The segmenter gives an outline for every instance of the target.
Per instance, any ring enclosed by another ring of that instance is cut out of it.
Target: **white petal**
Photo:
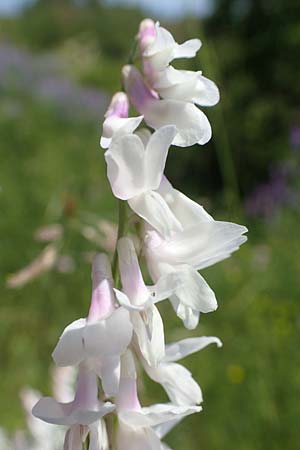
[[[155,285],[147,287],[152,295],[153,302],[156,303],[167,298],[182,286],[182,278],[175,272],[173,272],[160,277]]]
[[[117,438],[117,446],[118,450],[161,450],[161,443],[154,430],[148,427],[135,429],[125,423],[121,420],[119,420],[119,424]]]
[[[196,106],[190,103],[173,100],[149,100],[145,105],[143,112],[146,123],[152,128],[157,129],[165,125],[175,125],[177,129],[177,134],[173,142],[174,145],[185,147],[198,143],[202,145],[208,142],[211,137],[211,127],[207,118],[203,112],[199,110]]]
[[[139,137],[133,134],[129,134],[113,141],[109,150],[105,152],[105,157],[107,165],[107,175],[109,179],[113,193],[118,198],[125,200],[129,199],[141,193],[145,190],[146,177],[144,160],[145,156],[143,143]]]
[[[76,410],[72,413],[71,417],[74,422],[83,425],[88,425],[95,422],[105,415],[110,413],[114,411],[115,407],[116,406],[109,402],[102,403],[100,401],[96,410]]]
[[[166,422],[176,419],[182,418],[191,414],[201,411],[202,407],[189,405],[187,406],[183,405],[163,404],[156,404],[149,407],[144,407],[141,412],[137,411],[127,411],[120,413],[121,420],[130,426],[135,428],[146,427],[150,427]]]
[[[211,221],[209,222],[199,222],[196,226],[190,227],[179,233],[173,234],[172,238],[161,245],[159,250],[161,255],[168,261],[173,264],[187,263],[198,269],[207,267],[210,260],[223,260],[222,254],[225,258],[234,251],[238,249],[241,244],[247,239],[243,234],[247,232],[247,228],[230,222]]]
[[[169,207],[165,201],[160,194],[154,191],[149,191],[133,198],[128,201],[130,207],[138,216],[142,218],[164,236],[170,236],[174,232],[180,231],[182,228],[179,222],[171,211]]]
[[[195,405],[200,403],[203,401],[202,394],[200,387],[192,377],[191,372],[181,365],[174,363],[169,363],[161,362],[155,369],[144,364],[145,369],[150,378],[162,385],[172,403],[180,405]]]
[[[183,418],[179,418],[163,423],[155,426],[154,429],[157,436],[161,439],[162,439],[179,423],[182,419]],[[164,446],[166,445],[162,443],[163,447],[163,449],[167,449],[170,447]]]
[[[133,133],[140,124],[143,119],[143,116],[139,116],[137,117],[124,118],[114,117],[109,117],[104,121],[103,126],[103,133],[100,142],[101,147],[105,149],[109,147],[113,138],[118,138],[124,135],[128,134]]]
[[[80,426],[75,425],[70,428],[67,432],[65,436],[64,446],[64,450],[82,450],[82,437],[81,433]]]
[[[90,431],[90,441],[89,450],[109,450],[109,445],[106,428],[105,423],[103,420],[100,421],[90,425],[89,427]]]
[[[126,349],[132,337],[132,326],[130,320],[128,311],[120,306],[108,319],[89,324],[85,327],[84,334],[84,342],[86,355],[90,357],[116,356],[122,354]]]
[[[200,40],[198,39],[192,39],[187,41],[182,44],[177,44],[174,49],[174,59],[177,58],[190,58],[194,57],[202,45]]]
[[[183,228],[190,227],[197,224],[201,222],[213,221],[213,218],[207,213],[203,207],[179,191],[173,188],[170,182],[164,176],[157,192],[164,198],[172,212],[179,221]]]
[[[134,312],[131,314],[131,318],[135,333],[137,337],[139,347],[142,354],[145,359],[150,366],[155,366],[163,359],[165,350],[164,337],[164,332],[163,323],[159,312],[154,304],[142,313]]]
[[[212,343],[216,344],[219,348],[223,345],[219,338],[215,337],[208,337],[205,336],[201,337],[189,338],[167,345],[166,348],[166,354],[163,362],[171,362],[176,361],[201,350]]]
[[[152,134],[150,130],[147,128],[142,128],[134,133],[140,138],[143,143],[144,147],[146,148],[150,138]]]
[[[42,420],[48,423],[62,425],[73,425],[74,423],[73,418],[70,417],[71,412],[73,404],[73,402],[65,403],[60,403],[56,401],[50,397],[42,397],[32,409],[32,414]]]
[[[205,280],[193,267],[187,265],[183,265],[176,269],[177,278],[181,280],[181,283],[174,294],[179,299],[182,304],[193,309],[193,310],[205,313],[213,311],[217,308],[217,301],[214,293]]]
[[[80,319],[75,321],[65,328],[52,354],[53,358],[57,366],[67,366],[76,365],[84,359],[84,350],[82,341],[83,333],[84,328],[86,323],[86,319]]]
[[[98,402],[98,406],[93,410],[74,408],[74,402],[66,403],[60,403],[49,397],[44,397],[36,404],[32,411],[33,415],[46,422],[52,424],[72,426],[76,424],[87,425],[94,422],[106,414],[112,412],[115,408],[115,406],[109,402],[104,403]]]
[[[161,182],[165,166],[169,148],[172,143],[176,134],[176,127],[172,125],[168,125],[160,128],[155,132],[151,136],[148,142],[146,149],[146,161],[145,159],[147,178],[147,186],[149,190],[154,190],[158,188]]]
[[[176,296],[177,295],[173,295],[170,297],[170,301],[178,317],[182,320],[184,325],[187,329],[192,330],[196,328],[199,322],[200,315],[199,311],[195,310],[194,311],[191,307],[184,305],[186,304],[181,303],[181,299]]]
[[[117,248],[118,250],[118,259],[123,289],[131,304],[137,306],[143,305],[149,298],[150,294],[144,282],[140,268],[134,245],[131,239],[127,237],[119,239]]]
[[[103,390],[108,397],[115,396],[118,391],[120,379],[120,356],[114,356],[108,357],[101,358],[99,366],[97,363],[95,369],[102,382],[102,386]]]
[[[153,302],[152,298],[150,296],[150,292],[149,294],[146,301],[138,305],[136,305],[132,304],[128,297],[121,291],[117,289],[114,289],[115,294],[118,301],[120,305],[127,309],[129,311],[138,311],[140,312],[149,307]]]
[[[165,71],[160,72],[154,83],[153,87],[160,95],[163,99],[171,99],[194,103],[201,106],[213,106],[219,102],[220,96],[219,91],[215,83],[202,75],[201,72],[186,71],[174,69],[171,65]]]

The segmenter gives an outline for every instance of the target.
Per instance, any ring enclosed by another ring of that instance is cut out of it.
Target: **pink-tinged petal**
[[[150,306],[153,302],[149,291],[146,301],[143,302],[137,305],[134,305],[130,300],[126,294],[125,294],[121,291],[117,289],[114,289],[116,297],[120,305],[121,306],[125,308],[129,311],[137,311],[141,312]]]
[[[130,410],[137,411],[141,411],[141,406],[138,398],[137,389],[137,377],[135,364],[132,352],[128,349],[122,356],[121,361],[121,373],[119,391],[116,398],[116,403],[118,412]]]
[[[181,224],[176,218],[163,198],[158,192],[152,191],[148,191],[132,198],[128,202],[131,208],[138,216],[142,218],[150,225],[158,231],[162,236],[169,236],[176,232],[182,230]]]
[[[154,21],[150,19],[145,19],[140,23],[138,36],[139,44],[140,48],[142,52],[150,45],[153,43],[156,37],[156,29]]]
[[[203,145],[210,140],[212,134],[210,124],[205,114],[201,111],[193,104],[176,100],[150,100],[145,103],[140,111],[144,114],[144,118],[147,124],[152,128],[157,129],[166,125],[175,125],[177,129],[177,133],[173,141],[173,145],[184,147],[188,147],[197,143]]]
[[[69,366],[79,364],[85,357],[85,353],[83,343],[83,331],[85,327],[86,323],[86,319],[80,319],[75,321],[66,327],[61,336],[52,354],[55,363],[59,366]]]
[[[150,298],[150,294],[144,282],[137,257],[133,242],[130,238],[124,237],[118,241],[117,251],[118,249],[118,259],[122,285],[124,292],[130,300],[130,304],[137,306],[142,305]]]
[[[92,266],[92,280],[93,284],[92,289],[92,297],[91,304],[87,320],[88,323],[98,321],[111,315],[115,308],[114,303],[114,297],[112,285],[112,276],[110,263],[107,255],[103,253],[99,253],[94,258]]]
[[[159,98],[158,94],[149,87],[144,80],[141,74],[135,67],[130,65],[123,66],[122,72],[124,85],[131,102],[138,112],[139,111],[143,115],[142,111],[147,103],[152,100]]]
[[[115,310],[106,320],[102,320],[91,324],[85,327],[84,334],[84,347],[87,356],[98,358],[96,357],[116,356],[122,354],[126,349],[130,342],[132,335],[132,324],[131,324],[128,311],[121,307]]]
[[[209,337],[203,336],[201,337],[189,338],[170,344],[166,345],[166,354],[163,362],[173,362],[183,358],[189,355],[199,351],[203,349],[207,346],[213,343],[217,345],[217,347],[222,347],[222,343],[219,338],[215,337]]]

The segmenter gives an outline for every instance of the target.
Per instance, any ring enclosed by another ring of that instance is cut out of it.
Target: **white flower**
[[[161,196],[180,225],[178,229],[166,235],[162,234],[162,229],[167,228],[167,223],[160,228],[160,233],[148,227],[145,237],[145,250],[148,268],[151,276],[154,281],[169,273],[176,273],[182,284],[170,298],[172,304],[177,314],[183,321],[187,328],[195,328],[199,320],[199,312],[209,312],[218,308],[214,293],[203,278],[197,271],[209,266],[230,256],[247,239],[243,234],[247,231],[246,227],[228,222],[215,221],[201,206],[173,188],[165,178],[157,192]],[[152,211],[143,205],[143,215],[150,224]]]
[[[68,403],[60,403],[50,397],[45,397],[39,400],[32,411],[35,416],[44,421],[51,424],[65,425],[70,427],[66,434],[64,448],[64,450],[75,450],[80,449],[89,432],[90,434],[90,449],[99,449],[99,440],[103,425],[100,419],[105,415],[110,413],[115,409],[115,405],[109,402],[102,403],[98,399],[98,388],[96,375],[85,366],[87,365],[81,364],[79,370],[76,393],[73,401]]]
[[[118,450],[142,450],[163,450],[164,446],[154,428],[173,421],[178,421],[188,415],[201,411],[201,407],[195,406],[187,406],[168,404],[158,404],[142,408],[138,399],[136,385],[136,375],[133,358],[129,351],[122,358],[122,364],[120,386],[119,393],[116,400],[119,424],[117,437],[118,445]]]
[[[114,135],[120,135],[124,134],[131,133],[137,128],[143,119],[143,116],[135,117],[128,118],[129,102],[127,96],[124,92],[117,92],[113,97],[110,104],[108,109],[105,115],[105,120],[103,124],[103,129],[102,136],[100,140],[100,144],[102,148],[108,148]]]
[[[218,103],[220,98],[219,91],[214,82],[203,76],[201,71],[196,72],[184,70],[178,70],[170,66],[163,71],[157,73],[152,85],[156,92],[158,92],[161,97],[165,99],[169,99],[180,100],[180,101],[194,103],[201,106],[213,106]]]
[[[138,70],[132,66],[128,65],[123,68],[123,78],[126,91],[132,104],[140,114],[143,114],[145,122],[152,128],[156,130],[166,125],[175,125],[177,129],[177,133],[172,144],[182,147],[190,146],[197,143],[202,145],[208,142],[211,137],[211,127],[206,115],[193,104],[188,101],[177,100],[172,98],[160,99],[157,92],[147,84]]]
[[[163,70],[167,67],[172,60],[180,58],[190,58],[194,57],[201,46],[201,41],[198,39],[191,39],[182,44],[177,44],[171,33],[164,28],[163,29],[157,21],[155,25],[150,19],[146,19],[140,23],[139,37],[139,41],[142,52],[142,56],[148,69],[147,75],[151,77],[151,71],[155,71],[155,72]]]
[[[191,372],[181,365],[174,362],[183,358],[204,348],[211,343],[215,343],[219,347],[223,345],[217,337],[197,337],[195,338],[188,338],[175,343],[170,344],[166,346],[164,357],[157,367],[150,367],[146,361],[142,360],[143,365],[150,378],[161,384],[167,393],[171,402],[175,404],[184,405],[191,405],[200,404],[203,400],[202,393],[200,387],[192,377]]]
[[[107,256],[104,254],[97,254],[93,262],[93,291],[91,305],[87,319],[80,319],[75,321],[65,328],[55,349],[52,356],[55,362],[58,366],[63,366],[76,365],[85,360],[92,367],[102,380],[103,388],[105,392],[108,396],[113,395],[117,392],[120,370],[120,355],[125,351],[131,340],[132,334],[132,325],[130,320],[128,311],[124,308],[116,308],[112,286],[111,271]],[[114,332],[117,328],[118,333]]]
[[[131,208],[137,212],[144,219],[143,207],[152,211],[150,224],[155,227],[159,227],[162,224],[166,224],[168,230],[171,226],[178,227],[175,222],[172,226],[172,221],[176,221],[162,197],[155,192],[161,182],[169,148],[176,132],[175,126],[166,126],[161,128],[152,134],[146,145],[144,143],[141,137],[135,134],[129,134],[113,140],[111,146],[105,153],[105,157],[107,164],[107,172],[113,193],[118,199],[127,200]],[[165,221],[168,215],[170,220]]]
[[[128,238],[121,238],[118,243],[119,268],[121,277],[123,292],[115,289],[116,296],[120,304],[130,311],[130,316],[134,331],[137,338],[139,349],[145,359],[150,366],[156,366],[164,355],[164,334],[163,323],[159,312],[154,303],[169,297],[178,285],[176,277],[172,274],[160,278],[156,285],[149,287],[145,285],[139,265],[133,242]]]

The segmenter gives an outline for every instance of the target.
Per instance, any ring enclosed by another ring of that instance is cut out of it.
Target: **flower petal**
[[[187,263],[198,269],[207,267],[214,262],[219,261],[227,257],[233,252],[238,249],[241,244],[247,240],[246,236],[241,236],[248,231],[246,227],[229,222],[213,221],[200,222],[195,226],[186,228],[184,231],[173,234],[171,239],[162,244],[159,248],[160,254],[165,261],[174,264]]]
[[[147,179],[147,186],[149,190],[154,190],[158,188],[161,182],[165,166],[169,148],[173,141],[176,134],[176,127],[172,125],[168,125],[158,129],[157,131],[152,134],[148,142],[146,149],[146,159],[145,159]]]
[[[135,428],[151,427],[165,422],[168,422],[174,419],[179,419],[202,410],[202,408],[198,406],[188,405],[175,405],[168,403],[170,404],[155,404],[149,407],[144,407],[141,412],[135,411],[125,411],[120,414],[121,421],[132,427]]]
[[[115,196],[120,199],[127,200],[141,193],[145,190],[145,183],[146,177],[144,159],[144,147],[142,141],[138,136],[131,134],[123,136],[119,139],[113,140],[112,144],[109,149],[105,154],[105,157],[107,165],[107,175],[111,185],[112,190]]]
[[[138,216],[142,218],[154,228],[158,231],[164,236],[170,236],[174,232],[180,231],[182,228],[179,222],[171,211],[169,207],[165,201],[160,194],[154,191],[149,191],[133,198],[128,201],[130,207]]]
[[[115,310],[108,319],[89,324],[85,327],[84,334],[84,343],[86,355],[90,357],[94,357],[117,356],[123,353],[126,349],[132,337],[132,324],[131,324],[128,311],[121,307]]]
[[[190,226],[196,225],[200,222],[205,222],[214,220],[211,215],[208,214],[202,206],[185,195],[179,191],[173,188],[171,184],[164,176],[157,192],[164,198],[172,212],[179,221],[183,228],[192,227]]]
[[[171,402],[178,405],[195,405],[200,403],[203,401],[202,394],[200,387],[192,377],[192,375],[190,371],[181,365],[174,363],[168,363],[162,362],[156,367],[150,367],[146,364],[143,364],[148,376],[156,382],[161,384],[165,390]]]
[[[172,144],[183,147],[187,147],[197,143],[202,145],[208,142],[211,137],[211,127],[205,114],[201,111],[193,104],[176,100],[150,100],[145,103],[142,111],[146,122],[152,128],[157,129],[165,125],[175,125],[177,129],[177,134]]]
[[[82,339],[83,335],[83,331],[86,323],[86,319],[80,319],[75,321],[66,327],[63,332],[52,354],[55,363],[59,366],[68,366],[75,365],[82,361],[85,357],[83,343]]]
[[[164,362],[173,362],[183,358],[193,353],[197,352],[201,350],[212,343],[216,344],[219,348],[223,345],[219,338],[215,337],[209,337],[203,336],[201,337],[189,338],[170,344],[166,345],[166,352]]]
[[[199,50],[200,49],[202,44],[200,40],[198,39],[191,39],[181,44],[176,44],[174,51],[174,59],[177,58],[193,58]]]
[[[155,305],[151,305],[148,309],[141,313],[135,312],[131,313],[131,318],[135,333],[137,337],[139,347],[142,354],[145,359],[150,366],[155,366],[163,359],[165,350],[164,337],[164,332],[163,323],[159,312]]]
[[[118,252],[118,259],[122,285],[124,291],[132,305],[139,306],[144,304],[149,298],[150,294],[144,282],[140,268],[134,245],[131,239],[127,237],[119,239],[117,248]]]
[[[109,117],[104,121],[103,126],[103,133],[100,140],[100,146],[105,149],[109,147],[111,143],[113,138],[119,138],[124,135],[133,133],[143,120],[142,114],[141,116],[126,118],[114,117]]]

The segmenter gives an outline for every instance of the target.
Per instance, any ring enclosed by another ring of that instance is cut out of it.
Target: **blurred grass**
[[[11,94],[3,96],[0,112],[1,154],[2,155],[0,207],[3,212],[0,220],[1,240],[1,316],[0,339],[2,352],[1,359],[1,387],[0,424],[12,430],[23,425],[23,415],[17,394],[25,384],[49,393],[49,367],[51,363],[51,353],[64,326],[87,312],[90,295],[90,266],[83,259],[84,252],[96,250],[76,231],[81,218],[93,214],[116,221],[117,208],[107,183],[102,152],[98,147],[100,130],[98,124],[91,122],[73,121],[63,118],[54,107],[35,102],[30,97]],[[161,307],[165,322],[167,342],[191,335],[217,335],[223,340],[224,348],[210,347],[184,361],[202,386],[204,395],[204,411],[197,416],[188,418],[170,435],[169,442],[174,449],[183,449],[280,450],[294,450],[299,438],[300,357],[298,348],[300,319],[299,313],[300,284],[299,280],[300,258],[299,239],[297,231],[300,213],[285,211],[271,224],[249,223],[249,242],[230,259],[203,272],[219,298],[219,309],[213,314],[202,316],[199,328],[194,332],[186,332],[166,301]],[[51,271],[18,290],[8,289],[5,284],[6,277],[27,264],[41,251],[43,245],[33,240],[33,233],[38,226],[55,222],[64,223],[65,229],[63,252],[75,258],[75,271],[67,275]],[[141,391],[145,404],[167,399],[159,386],[145,379]],[[226,212],[213,211],[216,218],[227,220]],[[174,150],[179,163],[182,151]]]

